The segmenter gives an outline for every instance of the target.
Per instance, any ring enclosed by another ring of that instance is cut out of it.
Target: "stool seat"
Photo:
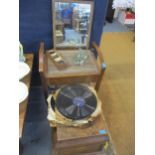
[[[99,67],[98,66],[96,62],[96,59],[93,54],[90,50],[84,50],[84,51],[88,56],[88,57],[83,65],[76,65],[74,62],[74,58],[77,53],[78,55],[79,50],[64,50],[66,51],[61,50],[57,50],[57,54],[58,52],[64,59],[66,63],[67,61],[68,67],[63,70],[60,71],[54,64],[48,56],[47,54],[47,65],[46,76],[56,79],[54,78],[62,78],[67,76],[68,78],[70,77],[84,75],[99,75],[100,73]],[[49,51],[45,52],[48,53]]]

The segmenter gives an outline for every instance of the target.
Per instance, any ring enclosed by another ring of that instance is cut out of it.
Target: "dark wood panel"
[[[98,76],[92,74],[91,76],[83,75],[85,76],[81,76],[77,77],[79,76],[65,77],[60,77],[49,79],[51,78],[47,79],[47,81],[48,85],[55,84],[57,85],[68,84],[82,83],[86,83],[95,82],[98,80]]]
[[[109,138],[107,133],[103,134],[100,133],[101,130],[106,130],[107,132],[107,128],[105,120],[103,119],[103,115],[101,115],[91,126],[82,128],[62,126],[56,126],[58,127],[54,129],[53,142],[54,143],[53,148],[54,155],[73,155],[71,154],[77,155],[81,154],[80,155],[88,153],[94,153],[94,155],[98,152],[102,152],[103,148],[105,142],[109,141]]]
[[[86,154],[91,153],[97,153],[102,152],[103,144],[100,144],[96,143],[95,145],[95,143],[91,145],[85,145],[78,147],[74,146],[76,147],[67,148],[67,149],[58,150],[57,154],[60,155],[80,155],[78,154],[83,155],[85,154],[88,153]]]

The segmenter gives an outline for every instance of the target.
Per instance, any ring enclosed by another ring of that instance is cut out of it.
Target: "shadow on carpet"
[[[30,90],[29,101],[27,109],[25,121],[23,135],[22,139],[20,139],[20,141],[23,147],[22,146],[23,149],[21,155],[51,155],[51,149],[52,145],[51,140],[51,129],[46,118],[47,116],[47,111],[46,102],[44,97],[42,88],[38,86],[34,86],[36,87],[31,87]]]

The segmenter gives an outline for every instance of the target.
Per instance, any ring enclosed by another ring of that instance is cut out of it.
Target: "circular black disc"
[[[79,120],[87,117],[91,115],[95,110],[97,106],[97,102],[96,97],[92,91],[87,87],[82,85],[75,84],[77,85],[70,85],[64,86],[59,92],[56,101],[56,105],[55,105],[58,111],[64,116],[70,119],[77,120]]]

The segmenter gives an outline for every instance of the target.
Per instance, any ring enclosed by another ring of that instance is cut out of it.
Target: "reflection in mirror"
[[[68,2],[55,2],[54,5],[54,12],[55,10],[54,17],[54,21],[55,27],[54,25],[55,42],[55,46],[60,48],[63,47],[88,47],[90,35],[90,33],[89,31],[91,27],[91,15],[92,8],[90,3],[86,4],[88,3]]]

